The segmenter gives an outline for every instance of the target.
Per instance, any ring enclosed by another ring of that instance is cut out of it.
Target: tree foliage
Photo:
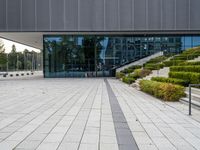
[[[7,57],[5,51],[4,45],[2,40],[0,40],[0,71],[4,70],[6,66],[7,61]]]

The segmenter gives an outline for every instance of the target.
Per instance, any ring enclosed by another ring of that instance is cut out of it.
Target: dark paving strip
[[[116,97],[110,85],[107,80],[106,78],[105,81],[108,93],[110,105],[111,105],[112,116],[113,118],[115,130],[117,138],[117,141],[119,146],[119,150],[139,150],[139,149],[133,137],[130,129],[128,125],[125,117],[123,113]]]

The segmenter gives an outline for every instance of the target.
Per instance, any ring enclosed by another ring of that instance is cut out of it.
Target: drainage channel
[[[139,149],[132,134],[130,129],[128,125],[125,117],[123,113],[116,97],[108,81],[105,79],[104,81],[106,85],[108,93],[110,105],[111,107],[112,114],[115,130],[117,138],[118,146],[119,146],[119,150],[139,150]]]

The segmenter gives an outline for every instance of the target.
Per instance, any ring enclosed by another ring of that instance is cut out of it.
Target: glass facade
[[[179,53],[184,50],[191,47],[200,46],[200,36],[133,36],[99,35],[45,35],[43,41],[44,39],[44,76],[47,77],[99,77],[114,76],[116,68],[148,56],[160,51],[170,54],[171,53]]]

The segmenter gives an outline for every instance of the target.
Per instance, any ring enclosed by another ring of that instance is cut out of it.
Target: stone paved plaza
[[[199,122],[165,103],[148,95],[134,89],[114,79],[106,79],[102,78],[92,79],[43,79],[38,77],[34,79],[0,80],[0,150],[67,150],[135,150],[139,149],[144,150],[154,150],[158,149],[163,150],[200,150],[200,124]]]

